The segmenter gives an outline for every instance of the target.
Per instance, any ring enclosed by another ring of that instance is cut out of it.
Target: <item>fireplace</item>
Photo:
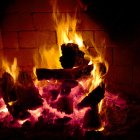
[[[133,119],[139,115],[139,80],[139,72],[140,68],[139,59],[139,39],[138,24],[133,16],[133,22],[125,28],[123,24],[127,24],[127,20],[122,20],[121,14],[123,6],[117,9],[118,4],[110,9],[107,8],[107,3],[87,0],[52,1],[44,0],[13,0],[11,1],[1,2],[0,29],[0,41],[1,73],[0,82],[1,86],[0,99],[0,105],[1,109],[0,116],[0,138],[23,139],[47,138],[54,139],[58,138],[65,139],[116,139],[118,138],[137,139],[139,130],[137,127],[140,119]],[[9,96],[9,86],[15,87],[10,92],[10,102],[6,100]],[[16,106],[17,98],[20,100],[20,106]],[[19,97],[12,95],[11,94],[21,93]],[[111,9],[116,18],[110,14]],[[3,96],[3,93],[8,94],[8,97]],[[137,14],[133,10],[132,14]],[[133,25],[136,29],[133,30]],[[96,73],[94,68],[97,68]]]

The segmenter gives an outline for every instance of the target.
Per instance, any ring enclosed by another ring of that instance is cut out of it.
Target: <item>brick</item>
[[[28,30],[32,30],[34,29],[32,21],[32,15],[30,14],[22,14],[18,13],[20,14],[6,14],[5,17],[2,22],[2,30],[7,31],[13,31]]]
[[[19,42],[20,48],[36,48],[37,46],[37,42],[38,36],[37,32],[33,31],[32,32],[28,31],[30,32],[19,32]]]
[[[132,49],[131,53],[133,50],[133,65],[138,66],[140,66],[140,47],[139,46],[137,47],[132,48]]]
[[[99,56],[101,54],[104,55],[105,52],[104,52],[105,51],[104,48],[97,48],[97,49],[93,47],[89,47],[89,53],[90,53],[90,55],[94,58],[95,57]],[[99,49],[97,50],[97,49]],[[99,53],[101,53],[99,54]],[[99,52],[99,53],[98,52]]]
[[[23,68],[26,69],[32,68],[34,66],[34,62],[33,58],[34,54],[39,50],[35,49],[5,49],[4,52],[4,58],[6,58],[8,62],[13,63],[14,58],[17,58],[18,66],[22,68],[23,70]]]
[[[128,66],[132,66],[132,62],[133,52],[131,48],[121,47],[122,48],[118,47],[120,48],[113,48],[113,54],[114,52],[113,57],[114,63],[113,61],[114,65]]]
[[[76,12],[77,5],[77,1],[75,0],[66,0],[68,1],[64,0],[58,0],[57,3],[57,7],[60,13],[61,12]],[[53,2],[53,4],[54,4],[54,3]]]
[[[18,21],[19,19],[17,14],[6,14],[2,22],[2,30],[7,31],[18,31],[20,29],[19,26]]]
[[[35,14],[34,13],[33,18],[34,24],[36,29],[39,30],[51,30],[52,31],[53,30],[54,32],[55,28],[55,24],[53,20],[52,13],[40,13],[38,14],[39,13]]]
[[[93,19],[87,15],[83,13],[82,15],[81,13],[81,17],[79,18],[81,18],[82,28],[84,30],[101,30],[102,28],[93,20],[95,19]]]
[[[27,13],[28,11],[28,13],[32,11],[32,5],[34,1],[35,0],[15,0],[13,1],[12,1],[8,4],[10,5],[6,4],[8,5],[6,10],[6,13]]]
[[[0,64],[0,70],[2,68],[2,64],[3,54],[3,50],[0,50],[0,61],[1,59]]]
[[[135,84],[139,84],[140,86],[140,66],[135,66],[133,70],[133,83]]]
[[[6,48],[18,48],[19,47],[17,35],[17,32],[3,32],[2,36],[3,42],[3,47]]]
[[[139,98],[140,100],[140,96],[139,92],[140,94],[140,89],[138,85],[130,84],[121,84],[107,83],[107,80],[106,83],[106,90],[110,91],[112,94],[116,94],[122,97],[126,97],[124,98],[129,97],[130,98],[131,96],[131,99]]]
[[[54,31],[44,31],[42,32],[38,32],[38,34],[37,43],[38,47],[46,45],[53,45],[57,43],[56,40],[57,42],[56,37],[56,32]]]
[[[34,66],[34,58],[33,58],[35,53],[39,50],[35,49],[21,49],[19,50],[18,59],[19,65],[20,67],[26,69],[24,68],[28,69],[28,67],[31,68]]]
[[[108,74],[107,72],[106,78],[108,82],[108,83],[119,84],[131,84],[132,82],[132,67],[126,66],[110,66],[109,69]]]
[[[4,48],[3,47],[3,44],[1,32],[0,33],[0,49]]]
[[[22,30],[34,30],[33,24],[32,15],[27,13],[28,14],[19,14],[18,17],[20,20],[18,20],[19,25],[19,29]]]
[[[52,7],[49,0],[31,0],[33,1],[32,4],[32,12],[53,12]]]
[[[56,33],[51,31],[45,32],[46,31],[41,32],[37,31],[33,31],[31,32],[20,32],[19,34],[19,38],[20,48],[36,48],[41,46],[48,45],[56,44]]]
[[[111,46],[112,44],[110,40],[108,35],[107,34],[104,30],[96,30],[95,33],[95,42],[98,48],[99,47]]]
[[[113,48],[111,47],[107,47],[105,50],[104,58],[108,63],[110,67],[113,63]]]
[[[87,44],[91,44],[92,41],[94,41],[94,31],[89,31],[86,30],[82,31],[82,33],[83,41],[87,43]],[[90,47],[91,47],[91,46],[90,45]]]

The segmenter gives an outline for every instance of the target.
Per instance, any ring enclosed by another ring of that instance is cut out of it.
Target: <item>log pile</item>
[[[89,65],[89,60],[84,59],[84,53],[80,50],[79,49],[77,44],[71,43],[67,43],[69,44],[62,44],[61,48],[62,52],[62,56],[60,57],[60,61],[63,68],[64,69],[57,69],[37,68],[36,71],[37,79],[40,80],[52,80],[50,79],[60,80],[61,82],[60,90],[58,91],[55,89],[51,89],[50,94],[51,94],[51,98],[52,106],[58,110],[67,114],[72,114],[73,112],[73,99],[69,96],[71,92],[71,89],[77,86],[78,84],[77,79],[85,77],[90,76],[93,69],[93,64]],[[30,113],[26,110],[32,109],[36,109],[41,106],[42,106],[43,102],[42,98],[39,93],[38,89],[35,86],[32,79],[31,75],[24,71],[20,71],[19,73],[16,81],[14,81],[13,77],[8,73],[7,72],[3,73],[0,84],[2,91],[2,95],[6,105],[9,111],[15,119],[16,118],[24,119],[30,116]],[[87,129],[90,128],[96,129],[100,127],[101,123],[100,122],[100,117],[98,113],[98,104],[104,97],[105,88],[104,83],[102,83],[92,91],[79,103],[78,103],[77,107],[79,110],[84,108],[86,107],[90,107],[90,109],[86,112],[84,117],[83,120],[83,127]],[[106,68],[104,64],[100,63],[98,63],[99,71],[100,71],[102,76],[106,73]],[[72,118],[68,118],[69,121]],[[60,95],[59,97],[58,99],[58,95]]]

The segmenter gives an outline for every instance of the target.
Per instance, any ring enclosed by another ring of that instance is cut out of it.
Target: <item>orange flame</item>
[[[17,58],[14,58],[13,64],[11,64],[7,61],[4,59],[2,61],[2,69],[6,72],[10,74],[11,74],[11,75],[14,79],[15,80],[16,80],[19,70],[18,66],[17,65]]]

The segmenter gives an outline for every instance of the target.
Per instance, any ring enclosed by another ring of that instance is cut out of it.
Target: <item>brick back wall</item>
[[[13,61],[13,57],[17,57],[19,66],[26,69],[31,69],[34,65],[33,58],[33,54],[38,52],[39,47],[45,44],[52,46],[57,43],[56,33],[55,30],[54,23],[52,19],[52,8],[49,3],[49,0],[12,0],[9,5],[8,3],[2,11],[3,15],[0,20],[1,20],[0,35],[0,58],[6,57],[9,61]],[[89,16],[82,11],[80,13],[80,23],[77,29],[82,33],[84,40],[88,41],[89,37],[93,39],[98,47],[102,52],[104,54],[105,58],[109,63],[109,69],[108,73],[106,77],[107,89],[114,91],[121,91],[121,92],[140,97],[140,62],[139,58],[140,52],[140,43],[136,42],[132,45],[128,46],[125,44],[121,44],[119,45],[110,40],[110,39],[103,27],[99,26],[94,20],[88,17]],[[71,14],[75,13],[75,9],[78,5],[76,0],[58,0],[58,6],[59,10],[62,14],[67,13]],[[94,52],[92,46],[90,49],[91,53]],[[104,44],[106,47],[106,49],[103,48]]]

